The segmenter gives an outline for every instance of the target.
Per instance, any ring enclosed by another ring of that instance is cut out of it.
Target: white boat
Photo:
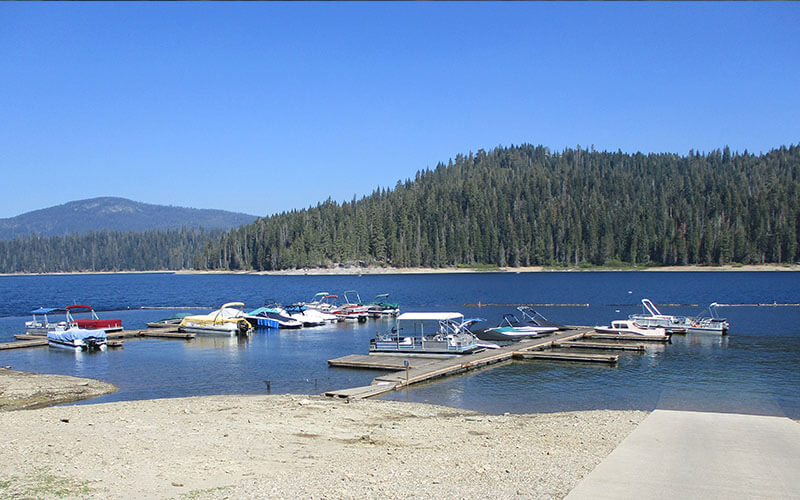
[[[667,335],[667,331],[662,327],[645,328],[638,325],[632,320],[613,320],[610,326],[595,326],[594,330],[600,333],[634,335],[647,336],[662,337]]]
[[[504,314],[502,322],[496,327],[485,329],[479,332],[476,331],[476,335],[480,340],[491,341],[512,341],[525,338],[529,338],[551,334],[559,330],[558,326],[540,326],[527,320],[528,318],[524,315],[522,321],[518,320],[513,314]]]
[[[69,349],[75,351],[92,351],[96,350],[103,351],[107,348],[107,336],[105,330],[99,329],[86,329],[78,327],[74,323],[70,325],[64,324],[60,324],[54,329],[47,333],[48,346]]]
[[[395,326],[390,333],[380,334],[370,340],[369,353],[397,352],[427,354],[469,354],[487,347],[479,344],[478,340],[467,327],[472,321],[465,321],[463,314],[454,312],[410,312],[397,315]]]
[[[25,322],[25,335],[46,336],[48,332],[55,329],[59,323],[51,323],[47,315],[58,312],[63,313],[65,309],[55,308],[39,308],[30,312],[32,313],[32,320]],[[61,321],[62,326],[66,324]]]
[[[729,327],[728,322],[723,318],[716,317],[716,308],[718,304],[715,302],[710,305],[708,309],[710,316],[706,317],[697,317],[679,316],[662,314],[654,304],[646,298],[641,300],[645,313],[630,315],[629,319],[633,321],[638,325],[645,328],[660,327],[664,328],[671,333],[707,333],[726,334]]]
[[[304,323],[292,317],[277,303],[268,301],[265,306],[249,312],[244,316],[253,326],[263,328],[279,328],[290,329],[301,328]]]
[[[374,299],[369,303],[367,304],[368,310],[371,317],[387,317],[396,316],[400,313],[399,304],[388,301],[389,293],[377,294]]]
[[[230,336],[247,334],[253,326],[247,320],[243,311],[244,303],[240,302],[231,302],[222,305],[220,309],[204,315],[194,315],[186,316],[181,322],[179,326],[179,331],[184,332],[200,334],[209,334],[228,335]]]
[[[325,313],[311,309],[308,309],[304,304],[293,304],[285,308],[288,315],[292,318],[302,323],[304,327],[320,326],[330,322],[334,322],[338,320],[336,316],[331,314]]]

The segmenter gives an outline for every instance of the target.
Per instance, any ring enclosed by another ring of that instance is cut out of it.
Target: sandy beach
[[[9,498],[376,498],[562,498],[630,433],[648,413],[637,411],[594,411],[528,415],[491,415],[431,405],[390,401],[352,401],[328,399],[321,396],[279,395],[275,396],[214,396],[63,406],[0,413],[0,497]],[[72,379],[75,384],[85,384],[85,379]]]

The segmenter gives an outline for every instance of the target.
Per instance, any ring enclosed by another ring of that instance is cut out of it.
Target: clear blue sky
[[[4,3],[0,4],[0,167],[0,218],[94,196],[119,196],[150,203],[231,210],[261,215],[310,206],[329,197],[344,201],[414,176],[416,171],[470,151],[520,143],[542,144],[556,150],[579,145],[604,150],[687,153],[690,149],[708,151],[728,145],[735,150],[766,151],[779,145],[800,143],[800,3],[299,3]]]

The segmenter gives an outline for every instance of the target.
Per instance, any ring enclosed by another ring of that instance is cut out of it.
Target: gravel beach
[[[627,436],[648,414],[640,411],[591,411],[545,414],[496,416],[438,406],[391,401],[344,401],[315,396],[282,395],[274,396],[213,396],[54,407],[0,413],[0,497],[7,498],[390,498],[562,498]]]

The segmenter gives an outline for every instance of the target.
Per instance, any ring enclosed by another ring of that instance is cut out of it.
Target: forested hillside
[[[274,215],[227,233],[198,256],[197,265],[202,268],[271,270],[323,266],[355,260],[398,267],[491,264],[502,266],[611,264],[616,263],[679,265],[685,264],[778,263],[798,261],[800,218],[800,150],[797,146],[783,147],[762,155],[732,153],[727,149],[706,154],[627,154],[570,149],[551,154],[546,147],[523,145],[456,157],[454,161],[417,173],[415,179],[399,183],[391,190],[378,190],[364,198],[340,204],[329,200],[309,209]]]
[[[189,269],[273,270],[361,263],[399,267],[473,265],[523,266],[536,265],[662,265],[797,262],[800,257],[800,147],[782,147],[762,155],[734,154],[726,149],[705,154],[624,154],[573,149],[551,154],[547,148],[526,145],[461,156],[388,189],[381,189],[361,199],[340,203],[329,200],[311,208],[271,216],[231,231],[211,233],[189,229],[166,231],[132,232],[115,231],[45,238],[33,236],[0,242],[0,272],[33,272]]]
[[[0,272],[7,273],[32,272],[30,273],[85,271],[168,270],[192,269],[195,265],[195,258],[211,238],[217,239],[221,233],[184,229],[172,231],[126,232],[98,232],[85,235],[57,236],[46,238],[31,236],[8,241],[0,241]]]

